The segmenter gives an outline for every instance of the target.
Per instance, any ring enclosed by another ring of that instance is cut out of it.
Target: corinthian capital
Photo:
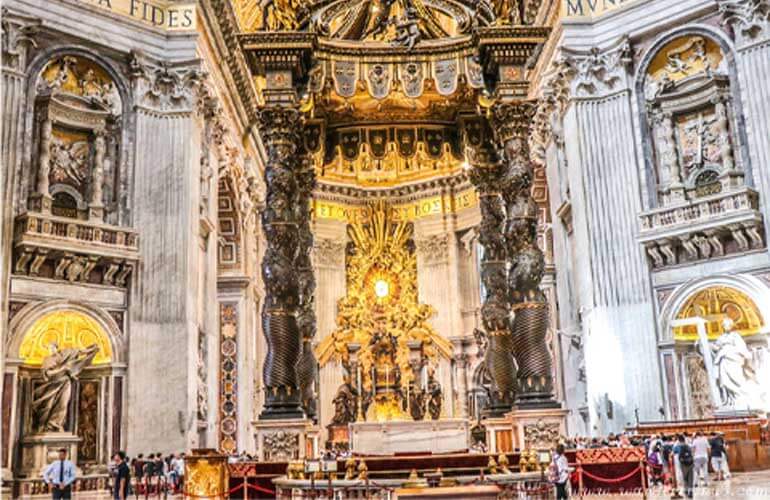
[[[166,61],[151,61],[138,52],[132,52],[129,64],[133,84],[136,105],[150,111],[160,113],[180,113],[191,112],[195,110],[198,97],[198,92],[201,88],[205,76],[201,69],[199,60],[184,61],[171,63]]]
[[[629,40],[624,37],[613,45],[607,48],[594,47],[587,50],[579,50],[567,48],[562,48],[565,62],[571,71],[570,93],[572,97],[602,97],[629,88],[629,74],[631,59],[630,55],[631,50]]]
[[[728,26],[733,30],[736,40],[740,44],[747,44],[767,38],[770,34],[770,0],[718,0],[719,9],[723,17],[723,24]]]
[[[40,19],[27,16],[16,13],[6,8],[2,8],[2,64],[4,68],[8,68],[19,71],[23,71],[26,67],[29,57],[29,52],[31,47],[36,47],[35,37],[39,28],[41,23]]]

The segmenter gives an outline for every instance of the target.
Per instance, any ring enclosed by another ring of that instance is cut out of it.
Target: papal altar
[[[349,424],[350,432],[350,448],[353,453],[364,455],[381,455],[423,452],[442,453],[461,452],[467,450],[469,446],[469,427],[467,419],[442,419],[440,420],[402,421],[368,422],[356,422]]]

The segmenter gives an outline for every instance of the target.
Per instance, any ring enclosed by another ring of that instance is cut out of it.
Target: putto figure
[[[94,344],[84,349],[78,349],[72,348],[60,349],[56,343],[51,343],[49,347],[51,354],[44,359],[41,367],[43,378],[43,382],[35,388],[32,404],[33,426],[37,432],[63,432],[68,408],[72,393],[72,385],[83,369],[91,363],[99,350],[98,345]]]

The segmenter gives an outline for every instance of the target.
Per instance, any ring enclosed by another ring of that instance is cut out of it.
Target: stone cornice
[[[331,184],[320,181],[316,189],[316,193],[342,197],[352,199],[359,199],[363,200],[375,198],[397,198],[414,197],[419,198],[433,195],[449,189],[463,189],[470,186],[466,172],[462,172],[452,176],[433,179],[423,182],[385,189],[367,189],[346,185]]]
[[[230,2],[226,0],[211,0],[202,4],[210,4],[213,16],[205,9],[210,22],[218,26],[227,53],[222,56],[234,81],[237,92],[250,124],[256,120],[256,112],[258,101],[256,93],[246,62],[245,58],[238,41],[238,24]]]
[[[739,46],[746,46],[770,38],[770,0],[716,0],[723,18],[723,24],[729,26],[733,33]]]

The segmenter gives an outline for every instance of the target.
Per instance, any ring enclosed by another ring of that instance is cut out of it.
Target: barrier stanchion
[[[579,498],[581,499],[583,498],[584,490],[583,472],[581,464],[578,464],[578,471],[579,493]]]
[[[647,498],[647,476],[645,472],[647,468],[645,461],[640,461],[639,470],[640,470],[641,478],[642,489],[643,499],[646,500]]]

